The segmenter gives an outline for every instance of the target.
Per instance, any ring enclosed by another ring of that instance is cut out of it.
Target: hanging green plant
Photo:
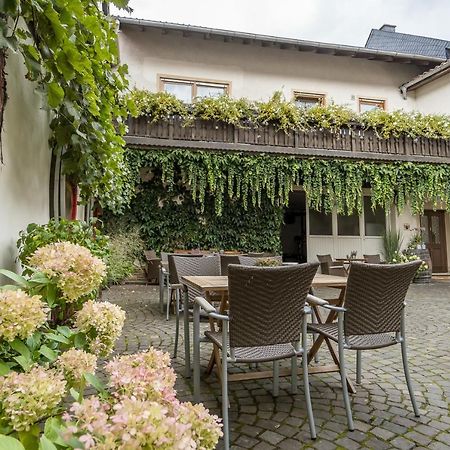
[[[144,115],[148,116],[149,121],[152,123],[169,118],[173,116],[180,116],[185,117],[188,112],[186,105],[170,93],[162,92],[153,93],[146,90],[141,90],[133,89],[128,96],[131,106],[130,114],[134,117],[138,117]]]

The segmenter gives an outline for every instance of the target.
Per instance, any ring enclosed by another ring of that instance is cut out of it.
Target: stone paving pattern
[[[450,282],[434,282],[430,285],[412,285],[408,294],[407,329],[410,369],[421,414],[420,418],[414,417],[403,375],[399,344],[380,350],[363,351],[363,379],[355,394],[351,396],[356,431],[348,432],[338,373],[309,376],[318,437],[315,441],[310,439],[301,379],[297,396],[289,393],[289,378],[280,378],[280,395],[275,399],[271,394],[271,380],[262,380],[230,383],[230,417],[232,448],[261,450],[280,449],[290,450],[311,448],[325,450],[340,449],[422,449],[439,450],[450,449]],[[104,299],[118,304],[126,310],[127,318],[123,334],[116,348],[117,353],[133,353],[153,346],[173,353],[175,321],[173,315],[168,323],[158,309],[158,286],[125,285],[113,287],[104,293]],[[220,384],[213,373],[210,377],[202,379],[202,402],[213,412],[220,416]],[[172,364],[178,375],[177,388],[179,399],[192,401],[192,382],[183,378],[184,359],[183,330],[181,325],[179,356]],[[346,351],[349,376],[355,378],[355,352]],[[205,367],[209,358],[211,345],[202,344],[202,366]],[[319,365],[328,362],[326,350],[321,350]],[[325,297],[330,292],[318,292]]]

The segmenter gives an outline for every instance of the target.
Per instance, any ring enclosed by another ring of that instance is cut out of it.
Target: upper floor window
[[[192,103],[193,99],[197,97],[216,97],[229,93],[229,88],[230,84],[225,82],[218,82],[214,81],[172,77],[160,77],[160,90],[164,91],[172,94],[180,100],[186,103]]]
[[[361,113],[377,109],[385,110],[386,108],[385,100],[366,98],[359,98],[359,110]]]
[[[295,103],[298,107],[308,109],[314,106],[318,105],[323,106],[325,103],[325,95],[323,94],[312,93],[300,92],[294,92],[294,99]]]

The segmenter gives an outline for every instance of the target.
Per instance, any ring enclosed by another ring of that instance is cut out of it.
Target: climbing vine
[[[113,207],[121,204],[122,175],[126,170],[123,160],[124,144],[123,135],[126,129],[124,122],[128,109],[121,98],[121,93],[127,86],[126,67],[118,64],[118,51],[115,21],[103,15],[96,0],[7,0],[0,3],[0,48],[22,53],[27,69],[27,78],[38,83],[39,89],[46,95],[48,107],[52,111],[51,134],[51,145],[54,150],[62,153],[65,173],[80,186],[81,194],[86,198],[94,196],[100,199],[102,203]],[[109,2],[120,8],[127,8],[128,0],[113,0]]]
[[[300,159],[293,156],[253,155],[207,151],[191,151],[183,149],[162,149],[142,150],[130,149],[127,156],[129,170],[128,187],[131,192],[142,185],[142,176],[151,178],[155,174],[160,174],[160,182],[168,193],[175,192],[179,186],[186,186],[194,203],[203,212],[208,201],[213,201],[216,216],[222,215],[227,201],[236,201],[243,210],[261,207],[266,198],[271,205],[281,207],[288,204],[289,194],[296,185],[303,185],[309,207],[318,210],[330,211],[335,207],[340,214],[362,213],[362,188],[371,187],[373,208],[380,206],[386,209],[395,204],[400,211],[408,201],[414,213],[422,212],[427,201],[436,206],[441,202],[450,207],[450,166],[404,162],[383,163],[344,160]]]

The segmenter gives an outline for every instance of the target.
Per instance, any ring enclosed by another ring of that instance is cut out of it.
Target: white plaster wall
[[[2,134],[2,145],[4,165],[0,165],[0,267],[14,270],[16,266],[17,251],[16,246],[19,231],[25,228],[29,222],[46,223],[49,218],[49,178],[51,153],[48,146],[49,130],[48,126],[49,120],[48,113],[42,109],[42,97],[33,90],[37,86],[25,79],[25,68],[21,56],[10,53],[8,57],[6,66],[8,99],[4,113],[4,122]]]
[[[276,90],[282,89],[287,98],[291,98],[294,90],[327,94],[327,102],[346,104],[357,109],[357,98],[361,96],[385,99],[389,110],[401,108],[409,110],[414,108],[415,98],[403,99],[399,92],[399,86],[423,71],[423,68],[407,64],[389,63],[358,58],[340,57],[266,47],[254,44],[247,45],[188,37],[171,33],[164,35],[159,31],[146,29],[143,31],[126,27],[119,33],[121,62],[128,64],[131,85],[153,91],[158,90],[157,74],[161,74],[226,81],[231,82],[231,94],[235,97],[244,96],[254,100],[266,99]]]
[[[447,74],[419,88],[415,91],[416,109],[425,113],[439,113],[450,114],[450,74]]]

